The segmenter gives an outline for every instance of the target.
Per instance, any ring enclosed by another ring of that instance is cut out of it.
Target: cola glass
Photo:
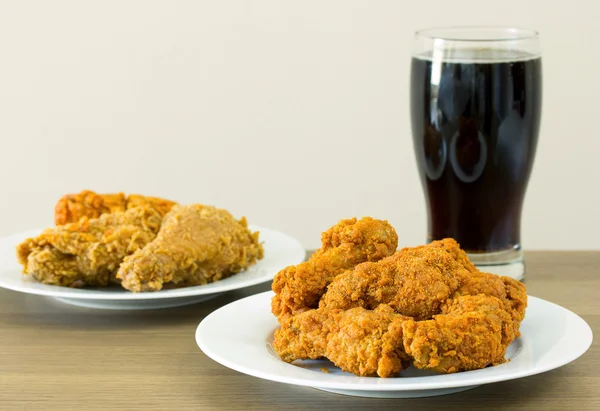
[[[491,27],[450,27],[421,30],[415,33],[411,65],[410,93],[411,119],[414,148],[427,206],[428,241],[451,237],[457,240],[473,262],[482,270],[522,279],[526,273],[521,242],[521,216],[527,186],[534,162],[541,116],[542,94],[542,70],[539,34],[533,30]]]

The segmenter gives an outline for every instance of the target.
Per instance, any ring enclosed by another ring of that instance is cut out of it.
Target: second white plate
[[[31,294],[50,296],[69,304],[86,307],[124,310],[174,307],[199,302],[213,298],[227,291],[248,287],[272,280],[275,274],[284,267],[302,262],[305,257],[305,250],[299,242],[292,237],[277,231],[250,225],[252,231],[260,230],[260,241],[264,242],[264,258],[247,270],[225,279],[205,285],[141,293],[132,293],[118,286],[103,288],[73,288],[56,286],[39,283],[29,276],[23,276],[21,265],[17,262],[15,249],[18,243],[29,237],[38,235],[42,230],[26,232],[0,239],[0,287]]]
[[[271,313],[270,303],[273,293],[265,292],[233,302],[211,313],[199,325],[196,332],[196,341],[204,353],[222,365],[246,374],[273,381],[310,387],[341,394],[370,397],[408,398],[440,395],[467,390],[480,385],[530,376],[554,369],[575,360],[589,348],[592,342],[592,331],[585,321],[567,309],[535,297],[530,297],[525,319],[520,326],[522,336],[514,341],[508,348],[506,357],[511,360],[504,364],[479,370],[443,375],[439,375],[410,368],[394,378],[360,377],[343,372],[328,361],[297,361],[291,364],[283,362],[272,349],[273,335],[278,326],[277,320]]]

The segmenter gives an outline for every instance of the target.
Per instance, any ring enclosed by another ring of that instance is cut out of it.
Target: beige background
[[[597,18],[599,11],[595,2],[495,1],[277,1],[2,1],[0,7],[0,235],[51,223],[52,206],[61,194],[87,188],[103,192],[124,191],[159,195],[180,201],[214,204],[248,216],[251,222],[291,233],[309,247],[317,247],[320,232],[344,216],[370,215],[391,220],[399,232],[402,244],[420,244],[425,236],[424,204],[414,162],[408,117],[408,65],[411,33],[417,28],[445,24],[504,24],[537,28],[542,32],[545,92],[541,140],[524,212],[523,238],[526,249],[599,249],[600,207],[598,152],[600,37]]]

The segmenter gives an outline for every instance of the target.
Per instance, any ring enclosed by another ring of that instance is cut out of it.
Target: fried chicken
[[[382,304],[372,311],[359,307],[343,311],[337,320],[331,322],[325,356],[344,371],[348,371],[360,376],[378,376],[383,378],[392,377],[408,366],[411,360],[403,348],[403,334],[402,323],[410,318],[398,314],[388,305]]]
[[[335,322],[337,314],[341,314],[341,310],[337,311],[312,309],[294,315],[286,316],[281,320],[281,327],[275,331],[274,338],[273,347],[282,360],[290,362],[300,359],[304,360],[309,359],[317,359],[326,356],[327,340],[332,322]]]
[[[329,286],[320,303],[321,307],[344,310],[355,307],[374,309],[380,304],[388,304],[398,313],[420,320],[427,319],[440,312],[441,306],[456,290],[459,284],[456,274],[466,275],[466,270],[448,253],[438,247],[425,247],[400,251],[380,261],[364,263],[336,277]]]
[[[478,272],[473,273],[469,276],[462,279],[461,284],[456,292],[456,296],[486,294],[484,295],[493,296],[501,300],[506,311],[510,313],[513,320],[512,325],[513,332],[518,336],[520,324],[524,317],[527,304],[527,296],[525,286],[517,280],[506,276],[501,277],[493,274]]]
[[[245,269],[263,257],[263,246],[258,242],[259,233],[249,231],[245,217],[238,221],[227,211],[210,206],[197,205],[181,206],[175,205],[165,216],[159,232],[155,239],[144,248],[125,259],[118,272],[117,277],[122,280],[121,286],[133,292],[161,290],[166,283],[178,287],[204,284],[222,279]]]
[[[397,247],[398,238],[394,229],[387,221],[377,220],[370,217],[366,217],[359,220],[355,218],[341,221],[321,235],[322,247],[315,252],[308,261],[295,266],[288,267],[280,271],[275,277],[271,288],[276,294],[272,300],[272,311],[281,321],[282,317],[318,307],[319,301],[329,283],[339,274],[365,261],[377,261],[394,253]]]
[[[392,308],[386,305],[380,305],[374,311],[358,307],[347,310],[311,309],[283,319],[281,328],[275,332],[273,347],[282,360],[289,362],[299,360],[327,358],[343,370],[363,376],[372,376],[389,377],[395,375],[408,366],[410,359],[405,353],[402,344],[402,322],[410,318],[396,314]]]
[[[328,271],[315,269],[313,261],[283,270],[272,287],[278,293],[272,301],[272,311],[277,316],[282,327],[275,332],[274,349],[284,361],[326,358],[342,369],[363,376],[389,377],[397,374],[412,361],[417,368],[447,373],[476,369],[503,363],[506,349],[519,334],[519,329],[528,302],[524,285],[511,278],[482,273],[472,264],[467,255],[453,239],[445,239],[422,246],[404,249],[382,259],[354,264],[335,264]],[[316,262],[328,261],[323,255],[332,251],[324,246],[314,258]],[[336,257],[351,255],[345,248],[342,253],[336,251]]]
[[[55,207],[55,225],[63,225],[69,223],[78,222],[82,217],[97,218],[106,213],[112,213],[121,211],[140,206],[150,206],[154,208],[162,215],[166,214],[175,203],[171,201],[160,198],[143,196],[134,194],[127,196],[123,193],[111,194],[97,194],[93,191],[85,190],[77,194],[69,194],[62,197],[57,203]]]
[[[491,365],[496,365],[505,362],[504,357],[508,346],[516,336],[505,332],[512,327],[506,325],[512,323],[512,319],[510,315],[504,308],[502,301],[496,297],[480,294],[473,296],[462,296],[449,300],[442,308],[442,314],[434,316],[432,320],[422,321],[409,320],[402,323],[402,327],[404,334],[404,348],[407,354],[413,358],[413,365],[420,369],[432,370],[438,373],[452,373],[460,371],[479,369]]]
[[[108,214],[104,214],[98,218],[83,217],[76,222],[44,230],[38,237],[27,239],[16,248],[19,261],[24,267],[24,273],[31,275],[40,282],[47,284],[75,287],[80,287],[85,285],[104,286],[115,281],[114,275],[125,257],[142,248],[154,239],[160,228],[162,217],[154,207],[144,206]]]
[[[445,239],[434,241],[427,245],[416,247],[412,249],[412,250],[416,251],[424,248],[435,247],[443,249],[450,253],[454,259],[466,269],[470,273],[478,273],[479,271],[473,264],[468,257],[464,250],[461,249],[459,244],[454,239],[450,238],[445,238]],[[411,249],[407,248],[406,251],[410,251]]]

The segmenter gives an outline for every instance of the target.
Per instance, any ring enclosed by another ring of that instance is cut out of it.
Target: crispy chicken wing
[[[404,335],[404,348],[407,354],[413,358],[413,365],[418,368],[430,370],[440,373],[447,373],[484,368],[489,365],[495,365],[505,362],[504,358],[508,345],[515,338],[515,334],[507,334],[507,330],[513,329],[509,325],[512,321],[511,316],[504,308],[502,301],[496,297],[481,294],[473,296],[462,296],[449,300],[443,307],[443,314],[437,315],[431,320],[421,321],[408,320],[402,323]]]
[[[175,203],[171,201],[160,198],[143,196],[134,194],[127,197],[124,193],[110,194],[98,194],[92,191],[85,190],[77,194],[69,194],[62,197],[57,203],[55,207],[55,225],[62,225],[79,221],[81,217],[98,218],[103,214],[124,211],[131,208],[148,205],[153,207],[162,215],[166,214]]]
[[[283,316],[295,314],[318,306],[319,300],[334,277],[348,269],[354,268],[357,264],[367,261],[377,261],[394,253],[397,247],[398,238],[394,229],[387,221],[377,220],[370,217],[366,217],[359,220],[355,218],[341,221],[322,234],[322,247],[314,253],[308,261],[295,266],[288,267],[280,271],[275,277],[271,288],[276,294],[272,300],[272,311],[280,320]]]
[[[109,214],[104,214],[98,218],[82,217],[78,222],[47,229],[38,237],[27,239],[17,247],[18,260],[24,267],[24,273],[29,274],[42,283],[74,287],[87,285],[104,286],[115,280],[114,276],[120,264],[126,256],[142,248],[156,236],[161,224],[162,216],[154,207],[143,206]]]
[[[437,247],[425,246],[410,251],[402,250],[380,261],[363,263],[335,278],[321,300],[320,306],[332,309],[347,309],[355,307],[374,309],[380,304],[389,304],[396,312],[419,320],[431,318],[431,316],[440,312],[441,306],[456,290],[459,285],[456,274],[465,275],[466,271],[449,253]]]
[[[252,233],[248,228],[245,217],[238,221],[227,211],[210,206],[192,205],[188,206],[175,206],[166,214],[156,239],[124,260],[116,276],[122,280],[122,287],[135,292],[160,290],[166,282],[176,286],[185,286],[206,284],[242,271],[263,257],[263,249],[258,240],[259,232]]]

